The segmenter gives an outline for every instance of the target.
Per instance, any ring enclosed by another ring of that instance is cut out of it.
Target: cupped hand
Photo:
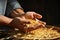
[[[36,18],[41,19],[42,17],[43,16],[35,12],[31,11],[30,12],[26,12],[25,17],[29,19],[35,19]]]
[[[24,24],[29,24],[30,23],[29,20],[24,18],[17,17],[13,19],[9,25],[15,28],[17,28],[21,30],[22,31],[24,31],[25,29],[23,28],[27,26]]]

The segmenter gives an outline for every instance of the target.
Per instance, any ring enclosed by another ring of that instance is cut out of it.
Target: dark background
[[[59,1],[60,0],[18,0],[25,12],[28,11],[34,11],[42,15],[44,17],[40,20],[47,22],[47,24],[55,25],[59,25],[60,23],[60,13],[59,8],[60,10]]]

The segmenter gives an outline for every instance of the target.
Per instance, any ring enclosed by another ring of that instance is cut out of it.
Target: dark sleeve
[[[8,0],[7,6],[6,15],[9,16],[10,12],[14,9],[18,8],[22,8],[20,4],[19,4],[17,0]]]
[[[0,15],[5,15],[6,6],[7,2],[7,0],[0,0]]]
[[[20,4],[19,4],[17,0],[8,0],[10,6],[14,9],[18,8],[22,8]]]

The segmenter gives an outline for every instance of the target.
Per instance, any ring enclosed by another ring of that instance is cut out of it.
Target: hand
[[[10,12],[10,16],[14,18],[14,17],[18,17],[22,15],[23,13],[24,15],[24,11],[22,9],[19,8],[17,9],[12,10],[11,14]]]
[[[29,19],[35,19],[36,18],[41,19],[42,17],[43,16],[35,12],[26,12],[25,17]]]
[[[47,23],[39,20],[37,20],[42,18],[42,15],[41,15],[35,12],[26,12],[25,17],[29,19],[34,19],[40,23],[40,26],[45,27],[46,24]],[[37,19],[37,18],[39,18]],[[35,27],[34,28],[35,28]]]
[[[26,12],[26,13],[21,9],[16,9],[12,11],[11,14],[12,17],[19,17],[23,14],[25,14],[25,17],[29,19],[33,19],[36,18],[41,19],[42,17],[43,16],[35,12],[29,11],[31,12]]]
[[[30,23],[29,20],[23,18],[17,17],[13,19],[9,25],[16,28],[20,29],[20,30],[25,32],[26,28],[25,30],[26,25],[23,24],[27,24]]]
[[[42,26],[45,27],[46,24],[47,23],[39,20],[37,20],[42,18],[42,15],[41,15],[35,12],[26,12],[25,16],[27,19],[34,19],[40,23],[40,26]],[[39,18],[37,19],[37,18]],[[35,28],[35,27],[34,28]]]

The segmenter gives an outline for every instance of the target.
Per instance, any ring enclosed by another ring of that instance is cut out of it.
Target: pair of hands
[[[13,10],[12,14],[13,12],[12,17],[14,17],[11,23],[10,24],[11,26],[21,29],[19,30],[23,30],[25,26],[24,24],[26,24],[30,23],[28,19],[33,19],[37,21],[39,21],[41,26],[45,26],[46,23],[38,20],[39,19],[43,18],[42,17],[41,15],[35,12],[30,11],[32,12],[26,12],[25,15],[23,11],[20,10],[22,9],[15,9],[17,10]],[[21,15],[22,12],[23,15]],[[38,18],[38,19],[37,20],[37,18]]]

